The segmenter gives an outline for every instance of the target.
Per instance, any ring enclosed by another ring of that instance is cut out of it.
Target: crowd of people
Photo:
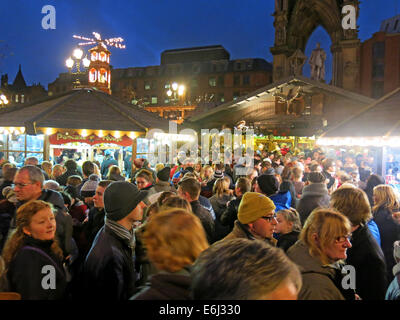
[[[79,167],[73,158],[56,165],[44,160],[40,165],[35,157],[27,158],[23,167],[17,169],[9,163],[3,163],[0,187],[0,291],[17,292],[24,299],[73,299],[150,300],[201,300],[206,299],[251,300],[400,300],[400,199],[396,189],[368,168],[368,159],[355,159],[348,155],[343,159],[326,158],[320,149],[294,155],[286,150],[254,152],[253,167],[238,159],[231,164],[203,164],[195,159],[187,158],[174,164],[158,164],[152,168],[146,159],[134,159],[128,174],[108,152],[102,163],[86,161]],[[52,266],[54,279],[47,278],[48,284],[43,286],[44,266]]]

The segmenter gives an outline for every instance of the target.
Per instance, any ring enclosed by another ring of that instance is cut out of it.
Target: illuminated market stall
[[[362,109],[355,115],[350,117],[321,135],[317,141],[318,145],[326,149],[331,149],[338,150],[342,149],[347,150],[351,149],[357,152],[366,152],[374,158],[375,164],[374,172],[385,177],[387,183],[399,184],[400,180],[400,97],[400,88],[396,89],[373,103],[368,105]]]
[[[72,158],[74,154],[79,154],[79,161],[90,160],[99,160],[105,149],[113,149],[117,154],[120,162],[125,151],[131,151],[133,156],[146,157],[150,144],[144,137],[149,130],[155,128],[168,132],[168,121],[137,107],[123,104],[104,92],[93,88],[79,88],[61,95],[51,97],[35,103],[21,106],[11,106],[0,110],[0,151],[4,152],[4,157],[19,166],[23,164],[24,159],[29,156],[36,156],[41,160],[52,160],[55,164],[58,158],[63,155]]]

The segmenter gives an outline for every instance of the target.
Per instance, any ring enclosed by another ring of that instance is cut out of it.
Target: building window
[[[21,103],[24,103],[24,95],[22,93],[21,98]]]
[[[193,89],[194,88],[198,87],[198,83],[197,79],[192,79],[190,83],[190,85]]]
[[[164,87],[166,88],[164,89],[169,89],[171,85],[169,84],[171,83],[167,83],[167,85],[166,83]]]
[[[243,75],[243,85],[249,85],[250,83],[250,75]]]
[[[151,104],[157,104],[158,103],[158,99],[157,96],[152,96],[151,99]]]
[[[234,69],[237,70],[239,70],[239,72],[242,68],[242,64],[240,62],[236,62],[235,65]]]
[[[18,95],[18,93],[15,97],[15,102],[18,103],[19,102]]]
[[[239,86],[240,84],[240,75],[235,75],[234,78],[234,86]]]
[[[376,99],[382,97],[384,94],[384,82],[382,81],[374,81],[372,87],[372,97]]]
[[[398,20],[396,20],[394,28],[394,31],[397,31],[398,24]]]
[[[233,94],[233,98],[234,102],[236,100],[240,97],[240,92],[234,92]]]
[[[217,83],[216,82],[216,78],[214,77],[210,78],[209,79],[209,86],[212,87],[216,87]]]
[[[149,81],[145,81],[144,85],[144,89],[146,90],[150,90],[151,88],[151,83]]]
[[[225,101],[224,93],[219,93],[218,96],[218,101],[224,103],[222,102],[226,102]]]
[[[380,63],[379,64],[375,64],[373,65],[372,76],[374,78],[383,78],[384,76],[384,64]]]
[[[218,76],[218,80],[217,81],[218,87],[224,87],[224,76]]]
[[[373,59],[383,59],[385,55],[385,42],[381,41],[379,42],[375,42],[373,45]]]

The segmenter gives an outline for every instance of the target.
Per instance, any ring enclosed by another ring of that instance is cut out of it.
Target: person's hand
[[[361,297],[357,294],[355,294],[355,300],[362,300]]]

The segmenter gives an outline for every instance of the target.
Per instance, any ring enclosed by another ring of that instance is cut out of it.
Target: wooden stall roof
[[[353,116],[348,118],[329,130],[320,136],[323,137],[369,137],[400,136],[400,87],[374,102],[361,109],[358,113]]]
[[[0,126],[5,127],[25,127],[28,134],[35,134],[38,127],[77,129],[129,131],[144,132],[150,129],[158,128],[168,132],[168,121],[151,112],[146,111],[135,106],[123,104],[115,99],[111,96],[93,88],[79,88],[57,96],[47,98],[41,101],[25,105],[11,106],[0,110]]]
[[[350,100],[356,101],[361,104],[369,104],[376,100],[363,95],[358,94],[344,89],[313,80],[303,76],[291,76],[291,77],[272,83],[236,100],[225,103],[215,108],[194,115],[186,120],[193,123],[205,123],[209,121],[226,121],[227,117],[230,113],[249,108],[256,104],[262,104],[271,103],[275,100],[273,95],[276,90],[292,88],[292,87],[301,86],[306,91],[317,91],[322,93],[324,92],[330,95],[346,98]],[[272,103],[270,107],[272,108]]]

